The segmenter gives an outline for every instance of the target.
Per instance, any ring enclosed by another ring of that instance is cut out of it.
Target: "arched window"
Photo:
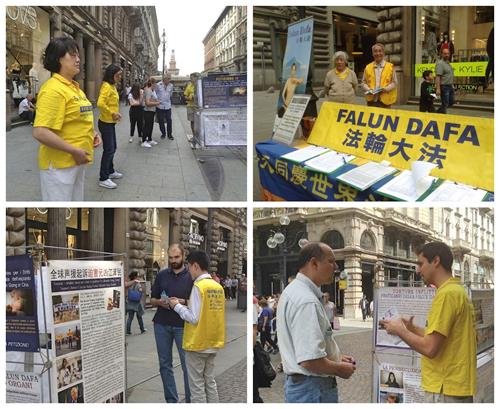
[[[345,247],[344,240],[342,235],[339,231],[335,230],[334,230],[326,232],[322,237],[320,241],[328,245],[333,249],[342,249]]]
[[[362,234],[361,236],[360,243],[361,248],[362,248],[369,251],[376,251],[376,246],[374,238],[373,238],[372,234],[365,230]]]

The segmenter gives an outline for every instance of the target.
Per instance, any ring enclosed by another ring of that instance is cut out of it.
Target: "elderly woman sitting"
[[[355,73],[347,67],[347,63],[348,57],[346,53],[342,51],[337,51],[332,58],[333,63],[334,61],[335,68],[329,71],[326,76],[324,81],[325,95],[328,101],[347,103],[354,103],[356,86],[358,86],[358,81]]]

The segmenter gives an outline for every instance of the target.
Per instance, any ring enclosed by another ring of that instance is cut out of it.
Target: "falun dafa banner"
[[[401,169],[410,169],[413,161],[427,161],[437,165],[430,175],[441,178],[470,185],[490,191],[494,191],[494,136],[493,119],[443,114],[433,114],[391,109],[325,102],[307,143],[328,147],[334,150],[377,162],[388,161],[395,167]]]

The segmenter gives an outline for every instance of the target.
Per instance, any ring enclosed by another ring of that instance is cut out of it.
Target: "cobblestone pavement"
[[[247,403],[247,370],[246,357],[224,372],[216,378],[216,381],[219,394],[219,399],[221,403]]]
[[[355,374],[348,380],[341,379],[337,377],[340,401],[344,403],[371,403],[372,374],[371,354],[372,338],[372,330],[365,328],[346,327],[342,330],[343,334],[336,334],[335,338],[342,353],[347,355],[351,355],[356,359],[357,367]],[[285,378],[283,372],[279,372],[271,388],[260,388],[260,394],[265,403],[275,403],[284,402],[284,391],[283,387]],[[272,355],[273,365],[277,368],[281,360],[280,355]]]

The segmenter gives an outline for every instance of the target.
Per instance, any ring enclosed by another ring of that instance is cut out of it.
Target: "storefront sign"
[[[123,401],[125,389],[125,330],[124,323],[125,313],[123,292],[123,263],[116,261],[61,260],[49,262],[48,275],[50,282],[50,309],[49,313],[53,315],[52,346],[55,356],[52,374],[53,395],[57,403],[96,403],[110,401]]]
[[[34,352],[39,350],[39,339],[38,332],[36,290],[34,282],[34,274],[33,261],[31,255],[22,255],[18,256],[6,256],[6,351],[13,351]]]
[[[199,246],[204,240],[204,236],[197,233],[190,233],[189,236],[189,244],[196,245],[194,246]]]
[[[220,241],[217,242],[217,251],[226,251],[228,246],[228,243],[220,240]]]
[[[455,91],[465,93],[477,93],[480,84],[453,84]]]
[[[37,17],[37,13],[35,8],[31,6],[7,6],[6,9],[7,15],[11,20],[19,22],[27,26],[33,30],[37,28],[38,24]]]
[[[305,93],[311,53],[312,48],[314,21],[313,16],[289,25],[285,53],[283,60],[282,77],[281,91],[279,95],[278,103],[277,107],[279,116],[282,117],[281,113],[289,104],[295,94],[303,94]]]
[[[6,403],[41,403],[41,387],[42,381],[40,375],[30,372],[22,372],[6,371]]]
[[[494,191],[493,174],[494,142],[493,119],[450,115],[438,115],[400,110],[392,110],[329,102],[325,101],[307,143],[327,147],[337,151],[377,162],[385,160],[398,169],[410,169],[413,161],[426,161],[437,165],[430,175],[470,185],[490,191]]]
[[[479,62],[473,62],[451,63],[450,64],[454,71],[454,77],[485,77],[488,61],[481,61]],[[435,74],[435,64],[415,64],[415,77],[422,77],[422,73],[426,70],[431,70]]]
[[[203,108],[228,108],[247,107],[247,79],[246,74],[235,74],[220,73],[216,74],[210,74],[202,80]]]

